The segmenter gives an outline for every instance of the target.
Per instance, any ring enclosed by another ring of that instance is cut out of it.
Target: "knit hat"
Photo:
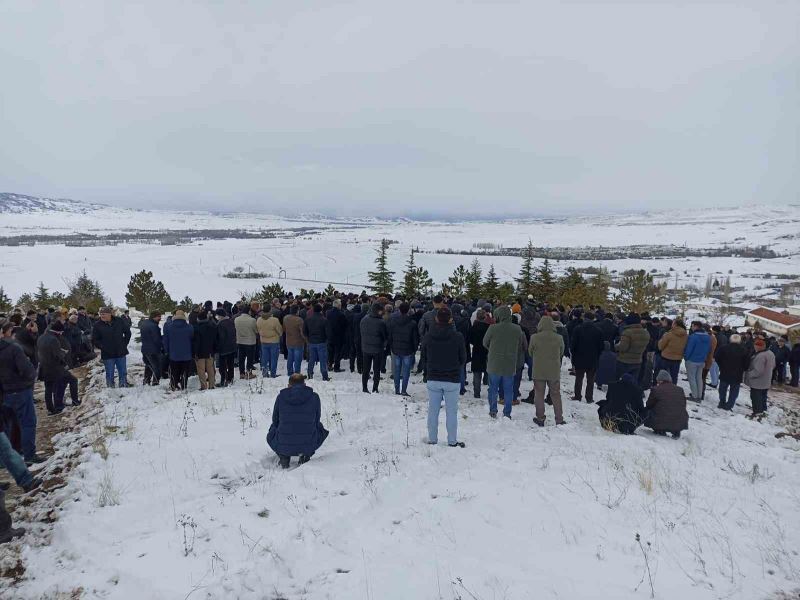
[[[512,314],[516,314],[521,312],[522,308],[520,304],[518,303],[516,303],[512,305]]]
[[[112,314],[112,309],[109,307],[101,307],[99,310],[99,314]]]
[[[671,382],[672,380],[671,376],[666,370],[662,369],[658,373],[656,377],[656,381],[659,382]]]
[[[50,329],[54,332],[58,333],[62,333],[64,330],[64,326],[62,322],[60,321],[54,321],[51,326]]]

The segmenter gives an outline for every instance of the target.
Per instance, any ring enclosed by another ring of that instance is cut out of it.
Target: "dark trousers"
[[[766,412],[767,408],[767,396],[768,390],[759,390],[750,388],[750,396],[753,413],[756,414]]]
[[[144,371],[144,385],[158,385],[161,378],[161,355],[157,354],[143,354],[142,357],[145,368]]]
[[[776,362],[776,365],[773,371],[773,381],[780,384],[783,384],[785,380],[786,366],[787,362],[784,361],[780,362]]]
[[[360,348],[352,347],[350,350],[349,361],[350,371],[351,373],[357,370],[360,374],[362,371],[362,367],[363,359],[362,354]]]
[[[593,391],[596,372],[596,368],[588,369],[583,369],[575,368],[575,376],[574,397],[579,400],[582,398],[582,391],[584,376],[586,377],[586,388],[585,397],[588,403],[593,401]]]
[[[740,389],[740,384],[726,381],[720,378],[718,388],[719,402],[718,407],[728,410],[732,410],[738,397]]]
[[[329,357],[330,365],[334,371],[339,371],[341,368],[341,362],[344,357],[344,344],[340,342],[337,342],[329,344]]]
[[[256,345],[248,345],[238,344],[238,365],[239,371],[242,375],[247,371],[252,371],[254,367],[256,351]]]
[[[627,373],[631,374],[634,378],[634,380],[638,382],[637,378],[639,373],[640,367],[640,363],[634,364],[624,363],[617,360],[616,367],[616,379],[619,380]]]
[[[479,398],[481,393],[481,386],[483,379],[485,375],[485,371],[478,371],[472,370],[473,382],[473,394],[475,398]]]
[[[51,412],[64,409],[64,398],[67,387],[69,385],[71,401],[73,405],[79,404],[78,393],[78,382],[74,375],[68,372],[58,380],[49,381],[45,381],[45,388],[44,393],[47,410]]]
[[[220,381],[222,385],[230,384],[234,379],[236,360],[236,352],[219,356],[219,367]]]
[[[680,360],[673,360],[660,357],[660,369],[666,370],[670,375],[672,379],[673,384],[677,385],[681,362]],[[654,368],[654,373],[657,377],[657,373]]]
[[[21,432],[21,443],[23,454],[26,459],[30,459],[35,455],[36,447],[36,428],[37,424],[36,413],[33,400],[33,386],[24,390],[17,392],[6,392],[3,398],[3,405],[12,410],[15,414],[19,423]]]
[[[178,361],[170,360],[170,381],[171,389],[186,389],[186,386],[189,374],[193,361]]]
[[[790,363],[790,372],[791,376],[790,385],[797,388],[800,381],[800,363]]]
[[[381,367],[383,359],[383,353],[373,354],[363,353],[362,356],[363,363],[362,368],[362,388],[366,390],[368,386],[370,372],[371,368],[374,373],[373,378],[373,391],[377,391],[380,380],[381,371]]]

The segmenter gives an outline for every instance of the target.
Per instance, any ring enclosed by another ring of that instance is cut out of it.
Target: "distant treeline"
[[[766,246],[725,246],[718,248],[695,248],[671,245],[632,245],[615,247],[595,246],[569,247],[533,247],[533,257],[554,260],[604,260],[703,257],[713,257],[768,258],[776,258],[778,254]],[[528,250],[527,248],[500,247],[490,248],[473,248],[466,250],[448,248],[434,251],[435,254],[493,256],[506,256],[523,257]]]

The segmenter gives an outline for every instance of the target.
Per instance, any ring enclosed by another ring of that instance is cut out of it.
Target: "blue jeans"
[[[700,401],[703,390],[703,376],[704,362],[694,362],[686,360],[685,365],[687,375],[689,382],[691,397]]]
[[[280,343],[267,343],[265,344],[261,344],[261,359],[260,359],[262,375],[265,377],[271,373],[271,377],[277,377],[277,367],[280,350]]]
[[[680,368],[680,361],[668,359],[661,357],[659,368],[668,371],[672,379],[672,383],[677,385]],[[657,371],[655,374],[657,375]]]
[[[19,422],[21,433],[21,445],[25,459],[30,459],[35,456],[36,448],[36,430],[37,422],[35,409],[33,399],[33,387],[20,391],[21,392],[6,393],[3,402],[5,406],[13,410]]]
[[[740,389],[740,383],[731,383],[720,379],[718,391],[719,397],[719,405],[726,410],[732,410],[738,397]]]
[[[400,356],[392,354],[393,366],[393,375],[395,390],[396,393],[405,392],[407,391],[414,355]],[[401,377],[402,379],[402,388],[401,385]]]
[[[438,442],[438,427],[439,417],[442,401],[445,403],[447,436],[449,445],[455,445],[457,441],[457,433],[458,419],[457,415],[460,383],[456,382],[430,381],[426,384],[429,395],[428,418],[428,442],[434,444]]]
[[[115,358],[102,360],[105,369],[106,381],[108,387],[114,387],[114,381],[115,367],[118,373],[119,388],[126,387],[127,384],[126,375],[127,377],[126,356]]]
[[[327,351],[327,343],[321,343],[319,344],[309,344],[308,376],[312,378],[314,371],[315,362],[320,362],[320,368],[324,380],[328,378],[327,361],[328,353]]]
[[[22,458],[13,448],[8,438],[4,432],[0,431],[0,462],[9,472],[19,486],[22,487],[28,485],[33,478],[31,473],[27,468]]]
[[[303,345],[298,347],[287,347],[287,367],[288,375],[290,376],[295,373],[300,373],[303,359]]]
[[[719,376],[720,372],[719,367],[715,361],[713,361],[711,368],[709,372],[710,382],[711,386],[716,387],[719,383]]]
[[[515,375],[506,376],[489,373],[489,390],[488,394],[490,414],[497,414],[497,401],[499,390],[502,384],[504,403],[504,415],[510,416],[512,409],[512,404],[514,397],[514,385]]]

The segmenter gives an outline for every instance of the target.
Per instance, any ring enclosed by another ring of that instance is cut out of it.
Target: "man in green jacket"
[[[500,306],[494,312],[496,323],[489,327],[483,339],[483,345],[488,350],[487,365],[487,370],[489,377],[489,403],[490,417],[497,418],[497,398],[501,384],[504,391],[504,416],[510,419],[514,397],[514,379],[520,359],[524,362],[525,344],[525,335],[520,326],[512,322],[511,315],[511,309],[507,306]]]
[[[618,352],[617,361],[617,370],[616,375],[618,380],[626,373],[631,373],[637,381],[644,353],[650,341],[650,334],[642,327],[640,316],[632,312],[624,321],[625,325],[622,330],[619,341],[614,348]]]
[[[534,397],[536,416],[533,421],[542,428],[545,422],[545,412],[544,403],[546,387],[549,392],[553,406],[557,425],[564,424],[560,387],[561,365],[565,349],[563,337],[556,330],[555,324],[550,316],[544,316],[540,320],[536,334],[531,336],[529,347],[529,352],[533,361]]]

